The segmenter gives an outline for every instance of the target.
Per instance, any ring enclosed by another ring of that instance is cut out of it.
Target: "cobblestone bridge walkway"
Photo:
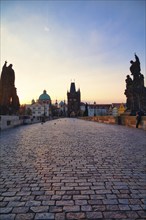
[[[22,220],[67,219],[123,219],[128,219],[132,220],[139,219],[146,219],[144,211],[145,184],[146,178],[144,170],[146,155],[146,132],[142,130],[123,126],[102,124],[75,119],[57,119],[59,120],[50,121],[43,124],[35,124],[27,126],[23,126],[8,130],[1,133],[0,142],[1,148],[0,152],[1,160],[0,197],[0,220]]]

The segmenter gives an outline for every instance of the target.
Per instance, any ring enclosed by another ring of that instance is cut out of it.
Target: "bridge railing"
[[[80,119],[81,119],[97,122],[101,123],[114,124],[123,125],[136,128],[136,116],[114,116],[116,117],[112,116],[94,116],[92,117],[80,117]],[[139,128],[146,130],[146,116],[142,116],[141,121],[138,127]]]

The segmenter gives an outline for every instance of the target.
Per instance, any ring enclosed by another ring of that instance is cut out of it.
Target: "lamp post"
[[[45,122],[45,101],[43,101],[44,107],[44,112],[42,120],[42,122]]]
[[[96,102],[94,102],[94,118],[96,115],[96,111],[95,106],[96,108]]]

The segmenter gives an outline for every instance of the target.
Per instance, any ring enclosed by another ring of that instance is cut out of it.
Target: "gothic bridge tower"
[[[80,115],[80,104],[81,98],[79,97],[81,97],[80,93],[80,89],[77,90],[79,91],[76,91],[75,84],[73,81],[70,86],[70,92],[67,92],[68,108],[68,117],[76,117]]]

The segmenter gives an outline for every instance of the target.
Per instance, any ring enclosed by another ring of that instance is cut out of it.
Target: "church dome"
[[[62,100],[59,104],[59,106],[64,106],[64,102]]]
[[[39,96],[39,101],[50,101],[51,99],[49,95],[47,93],[45,89],[43,92],[44,93]]]

